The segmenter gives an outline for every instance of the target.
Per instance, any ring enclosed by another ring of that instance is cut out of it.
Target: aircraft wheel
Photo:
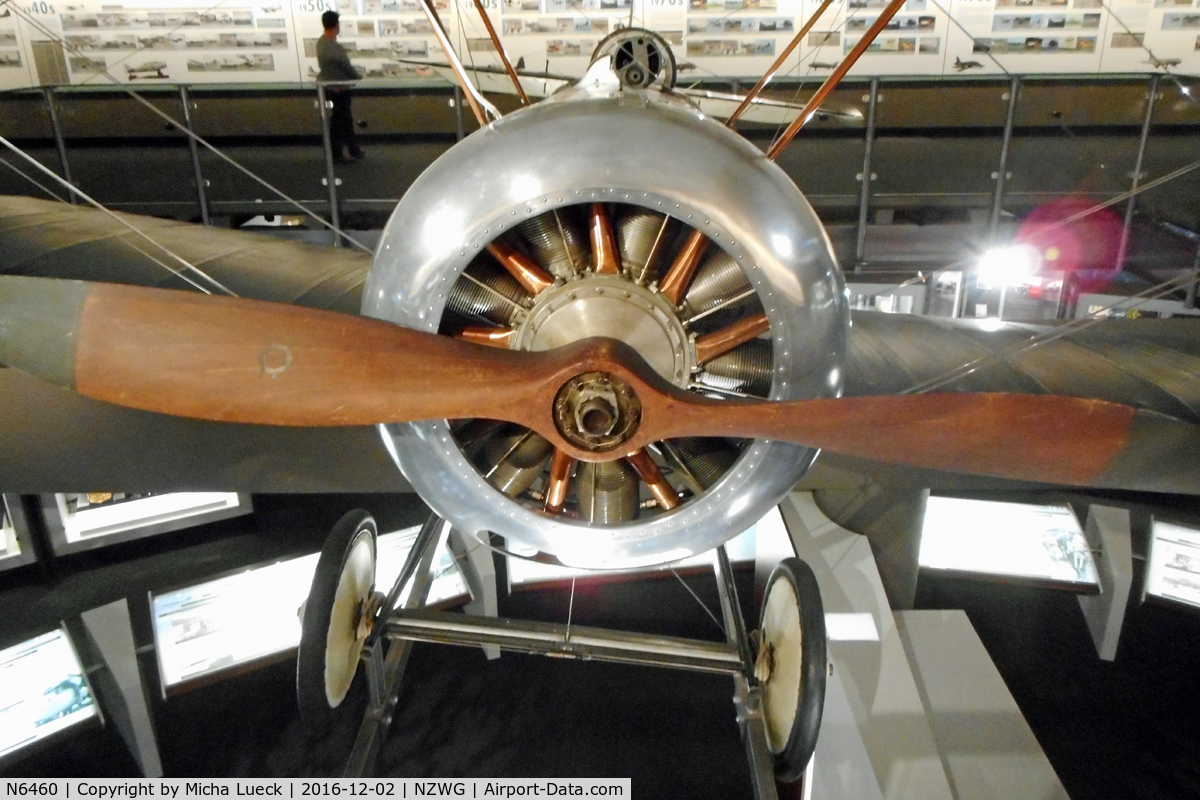
[[[822,716],[827,668],[826,634],[823,607],[816,579],[810,567],[799,558],[788,558],[781,562],[771,574],[766,588],[760,625],[759,647],[755,667],[755,675],[761,687],[764,719],[769,747],[774,756],[776,777],[780,782],[791,783],[803,775],[815,746]]]
[[[317,730],[326,729],[332,720],[333,712],[343,701],[352,683],[375,610],[376,524],[369,512],[356,509],[344,515],[332,529],[321,552],[307,600],[303,609],[302,631],[297,660],[297,699],[302,718],[306,724]]]

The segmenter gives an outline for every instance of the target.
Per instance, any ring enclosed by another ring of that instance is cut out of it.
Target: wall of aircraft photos
[[[0,90],[51,84],[202,84],[311,82],[316,76],[315,41],[321,32],[320,13],[332,7],[342,14],[341,40],[370,79],[433,78],[433,71],[419,63],[445,60],[418,0],[169,0],[0,0]],[[1133,73],[1169,69],[1179,74],[1200,73],[1200,0],[908,0],[851,72],[860,75],[1044,74]],[[631,25],[655,29],[672,44],[678,61],[687,64],[683,77],[756,78],[820,5],[820,0],[482,0],[513,62],[523,58],[526,68],[580,76],[595,45],[610,32]],[[838,0],[829,7],[783,70],[795,76],[826,75],[866,31],[888,0]],[[433,0],[465,64],[498,65],[499,59],[471,0]]]

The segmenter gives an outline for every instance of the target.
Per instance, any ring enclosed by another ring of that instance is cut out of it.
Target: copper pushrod
[[[680,504],[679,496],[667,481],[645,448],[642,448],[626,457],[626,461],[630,464],[664,510],[671,510]]]
[[[523,105],[531,105],[524,91],[517,74],[511,64],[481,0],[474,0],[475,7],[481,16],[482,20],[495,47]],[[831,0],[826,0],[827,4]]]
[[[565,452],[556,448],[552,459],[545,493],[544,510],[549,513],[556,514],[561,512],[564,506],[567,495],[571,470],[577,461]]]
[[[766,314],[760,313],[731,324],[715,332],[697,338],[695,344],[697,364],[702,365],[769,331],[770,324]]]
[[[680,250],[668,271],[659,285],[659,292],[675,305],[679,305],[686,293],[708,245],[708,239],[701,230],[693,230]]]
[[[906,0],[892,0],[864,35],[855,45],[828,78],[811,98],[800,113],[768,151],[767,157],[773,160],[795,136],[806,122],[810,118],[892,18]]]
[[[824,12],[834,0],[824,0],[821,5],[801,28],[772,65],[758,82],[750,91],[739,106],[727,120],[726,127],[733,128],[736,122],[757,97],[773,77],[789,55],[793,52]]]
[[[475,343],[500,349],[511,349],[511,343],[516,333],[515,329],[504,327],[496,327],[468,326],[453,332],[453,337]]]
[[[487,246],[488,250],[530,295],[536,295],[554,284],[554,278],[531,259],[518,251],[502,239],[496,239]]]
[[[589,228],[594,266],[594,271],[599,274],[618,274],[620,270],[618,245],[607,209],[603,203],[591,203],[589,215]]]

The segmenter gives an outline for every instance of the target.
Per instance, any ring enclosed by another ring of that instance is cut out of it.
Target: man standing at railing
[[[340,82],[360,80],[363,76],[351,63],[346,49],[336,41],[340,30],[339,15],[336,11],[328,10],[321,15],[324,33],[316,42],[316,51],[319,67],[318,82]],[[330,85],[327,90],[332,106],[330,121],[330,136],[334,160],[338,163],[350,163],[361,158],[364,154],[357,141],[351,107],[352,93],[347,85]],[[348,149],[349,159],[343,155],[343,148]]]

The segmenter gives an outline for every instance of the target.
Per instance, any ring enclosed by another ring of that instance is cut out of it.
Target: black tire
[[[787,558],[774,569],[767,583],[760,620],[760,646],[774,645],[778,635],[766,628],[779,628],[781,614],[789,626],[798,623],[800,638],[799,649],[775,649],[773,677],[762,684],[764,721],[768,727],[768,741],[773,754],[776,778],[783,783],[792,783],[802,776],[815,748],[822,718],[827,670],[827,642],[823,606],[815,575],[805,562],[797,558]],[[789,730],[783,735],[786,723],[775,719],[768,700],[775,700],[775,708],[781,702],[790,701],[791,692],[795,692],[795,708]],[[795,669],[798,658],[799,685],[778,685],[779,698],[770,698],[771,680],[777,677],[784,682],[787,668]],[[788,602],[786,589],[779,582],[787,583],[794,594],[797,608],[793,611]],[[783,591],[776,603],[772,604],[772,590]],[[769,610],[773,612],[773,620],[768,622]]]
[[[327,690],[327,649],[330,643],[331,621],[340,583],[349,558],[365,537],[370,543],[370,587],[367,591],[368,597],[374,586],[377,529],[373,517],[364,510],[356,509],[344,515],[333,527],[322,549],[304,609],[301,638],[298,651],[296,684],[298,705],[303,722],[314,731],[324,731],[331,724],[334,711],[346,694],[330,699]]]

